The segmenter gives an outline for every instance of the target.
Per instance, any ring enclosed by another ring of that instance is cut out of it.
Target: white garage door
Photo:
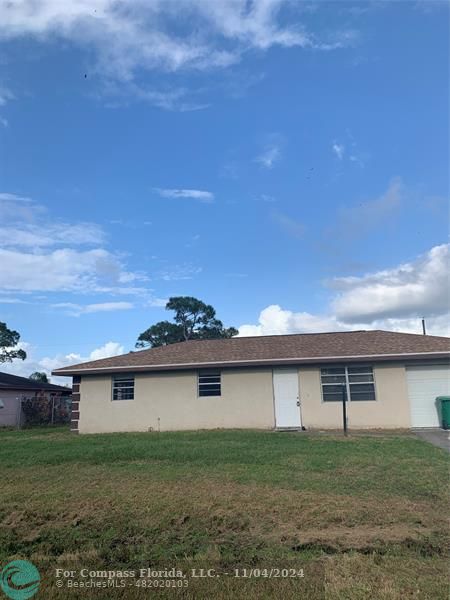
[[[440,422],[438,408],[436,404],[436,396],[450,395],[450,368],[446,366],[425,366],[423,367],[409,367],[406,369],[411,415],[411,421],[412,427],[440,427]]]

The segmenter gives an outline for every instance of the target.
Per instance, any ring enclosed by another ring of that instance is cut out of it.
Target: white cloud
[[[186,199],[191,199],[198,200],[205,203],[210,203],[214,201],[214,194],[209,191],[193,189],[170,189],[154,188],[154,191],[162,197],[166,198],[179,199],[179,198]]]
[[[97,360],[114,356],[119,355],[124,353],[124,348],[120,343],[109,341],[102,346],[91,351],[88,355],[84,355],[76,353],[62,354],[58,354],[52,357],[45,357],[39,360],[38,363],[45,372],[49,374],[56,369],[73,364],[76,364],[92,360]],[[57,383],[62,378],[56,377],[52,379]]]
[[[4,247],[23,247],[38,248],[64,244],[83,245],[93,245],[102,244],[105,236],[102,229],[98,225],[91,223],[85,223],[71,224],[60,222],[52,223],[43,223],[37,224],[29,223],[25,223],[19,226],[6,226],[0,227],[0,245]]]
[[[132,281],[144,281],[148,279],[143,273],[133,273],[125,270],[122,260],[113,253],[98,247],[104,244],[105,236],[101,227],[93,223],[67,223],[52,219],[47,214],[45,207],[24,196],[3,192],[0,196],[0,217],[2,224],[0,228],[0,291],[44,291],[95,292],[134,293],[140,289],[128,286]],[[98,246],[90,250],[82,251],[72,248],[79,245]],[[51,252],[51,246],[64,246]]]
[[[399,332],[422,334],[421,318],[382,319],[369,322],[362,322],[352,323],[341,321],[332,316],[326,315],[316,315],[306,312],[296,312],[284,309],[277,305],[270,305],[261,311],[258,320],[258,324],[244,324],[239,327],[239,336],[277,335],[299,333],[312,333],[336,331],[365,330],[387,330]],[[450,336],[450,312],[442,315],[426,319],[426,327],[428,335]]]
[[[276,16],[283,2],[276,1],[268,1],[250,2],[246,3],[241,1],[235,2],[199,2],[198,5],[204,9],[207,16],[217,31],[226,38],[239,40],[249,46],[253,46],[263,50],[275,45],[288,47],[295,46],[307,46],[312,43],[307,34],[299,30],[277,27]]]
[[[340,144],[335,141],[332,145],[332,149],[335,154],[340,161],[344,158],[345,150],[345,146],[342,144]]]
[[[61,354],[57,354],[53,356],[45,356],[41,358],[36,358],[36,354],[37,348],[26,342],[22,342],[17,346],[27,351],[27,358],[23,361],[16,360],[11,363],[5,363],[1,366],[3,371],[15,374],[19,376],[27,377],[35,371],[44,372],[50,377],[51,371],[66,366],[92,360],[96,360],[113,356],[124,353],[124,346],[117,342],[109,341],[102,346],[93,350],[86,355],[75,353]],[[60,385],[64,385],[71,382],[71,378],[55,377],[51,377],[52,382]]]
[[[328,50],[345,46],[353,41],[352,32],[334,32],[331,40],[323,40],[308,32],[296,19],[301,13],[295,4],[282,0],[227,0],[216,2],[205,0],[191,0],[187,2],[168,0],[135,0],[132,4],[122,0],[17,0],[13,2],[0,0],[0,38],[9,39],[32,36],[43,42],[54,39],[68,40],[84,48],[95,51],[100,69],[104,74],[123,80],[131,80],[138,69],[161,69],[171,72],[187,68],[200,70],[226,67],[239,61],[242,55],[251,49],[266,50],[274,46],[310,48]],[[278,16],[282,10],[288,12],[288,21],[291,25],[282,25]]]
[[[278,305],[270,305],[261,311],[257,325],[243,325],[239,327],[239,336],[272,335],[295,333],[307,333],[325,331],[334,331],[342,328],[333,317],[314,315],[307,312],[295,312],[283,309]]]
[[[44,206],[35,202],[30,198],[10,193],[2,192],[0,196],[0,215],[2,224],[0,228],[0,247],[31,247],[37,248],[55,245],[68,244],[75,244],[98,245],[103,243],[105,238],[102,228],[94,223],[84,222],[72,224],[50,219]]]
[[[255,162],[259,163],[261,167],[271,170],[275,165],[275,163],[279,161],[281,157],[281,150],[279,145],[274,144],[266,147],[262,153],[255,158]]]
[[[68,315],[77,317],[83,314],[87,314],[101,312],[108,312],[133,309],[134,305],[129,302],[113,302],[95,303],[86,305],[82,305],[74,303],[65,302],[63,303],[58,303],[51,305],[55,308],[63,309]]]
[[[134,280],[146,280],[145,275],[124,272],[121,262],[114,254],[102,249],[97,249],[86,251],[78,251],[73,249],[66,248],[45,253],[31,253],[0,249],[0,289],[6,290],[39,291],[55,292],[60,291],[75,291],[83,293],[96,291],[101,292],[116,292],[125,291],[132,294],[135,289],[122,286]]]
[[[449,276],[449,244],[433,247],[423,256],[412,262],[402,264],[397,267],[358,277],[349,277],[335,278],[330,284],[340,292],[331,304],[337,317],[348,322],[352,322],[391,318],[419,317],[423,315],[436,316],[448,311],[450,307]]]
[[[114,356],[119,355],[124,353],[124,347],[117,342],[110,342],[112,341],[106,343],[102,346],[92,351],[89,356],[89,360],[97,360]]]
[[[45,372],[49,373],[53,370],[66,366],[92,360],[96,360],[106,358],[124,353],[124,348],[120,343],[111,341],[106,343],[102,346],[92,351],[87,355],[83,355],[78,353],[58,354],[51,357],[46,357],[39,359],[38,363]],[[59,377],[55,379],[58,381]]]
[[[368,324],[353,324],[348,326],[347,329],[368,329],[387,330],[408,333],[422,334],[422,322],[420,317],[400,318],[396,319],[392,318],[376,320]],[[426,331],[428,335],[446,336],[450,336],[450,312],[442,315],[426,318]]]
[[[2,223],[7,221],[16,222],[28,222],[32,221],[45,211],[43,207],[33,202],[30,198],[12,193],[0,192],[0,218]]]
[[[336,278],[329,283],[337,292],[324,314],[314,314],[283,309],[278,305],[271,305],[261,311],[257,324],[244,324],[239,329],[240,335],[264,335],[345,330],[380,329],[421,334],[421,317],[425,315],[428,334],[450,336],[450,302],[449,267],[450,245],[441,245],[433,248],[427,253],[416,260],[396,267],[360,277],[348,277]]]

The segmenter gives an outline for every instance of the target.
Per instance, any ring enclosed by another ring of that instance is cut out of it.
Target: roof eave
[[[38,392],[42,391],[45,392],[64,393],[71,394],[73,391],[69,388],[54,389],[52,388],[36,388],[32,387],[10,386],[4,386],[0,385],[0,390],[5,391],[17,391]]]
[[[275,359],[263,359],[228,361],[216,361],[185,363],[149,365],[132,365],[97,367],[79,368],[63,368],[52,371],[53,376],[65,376],[103,374],[128,371],[129,372],[146,372],[192,370],[202,368],[230,368],[234,367],[271,366],[308,365],[337,362],[358,362],[365,361],[377,362],[434,359],[450,359],[450,352],[437,351],[439,352],[404,353],[371,355],[337,356]]]

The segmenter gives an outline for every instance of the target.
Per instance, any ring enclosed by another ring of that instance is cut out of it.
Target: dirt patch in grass
[[[68,553],[74,553],[78,544],[82,552],[97,531],[100,545],[104,539],[111,545],[149,547],[149,539],[158,548],[156,555],[164,555],[164,550],[173,557],[180,551],[193,557],[213,547],[228,555],[256,546],[261,549],[276,548],[285,553],[310,549],[326,552],[357,550],[367,551],[393,545],[420,544],[420,540],[440,539],[447,524],[439,512],[430,512],[428,504],[393,498],[380,502],[375,499],[359,499],[352,496],[336,496],[289,490],[279,490],[259,485],[247,486],[230,481],[201,480],[177,482],[153,481],[149,478],[124,477],[114,482],[107,476],[99,477],[97,473],[89,498],[80,498],[67,504],[64,498],[56,496],[52,506],[43,506],[40,500],[31,499],[27,508],[12,507],[1,521],[3,535],[21,540],[23,545],[37,550],[39,546],[48,548],[50,556],[56,556],[51,533],[58,529],[74,546]],[[67,482],[65,488],[70,494],[73,483]],[[115,533],[123,530],[123,542]],[[233,548],[231,554],[224,551],[225,547]]]

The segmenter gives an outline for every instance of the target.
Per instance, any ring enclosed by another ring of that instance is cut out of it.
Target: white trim
[[[123,366],[115,366],[80,368],[73,368],[57,369],[51,373],[55,375],[60,375],[76,373],[77,375],[87,371],[117,370],[122,369],[134,372],[137,370],[148,368],[156,370],[160,368],[166,368],[187,367],[198,368],[203,365],[218,365],[222,366],[232,364],[238,364],[247,365],[248,363],[255,364],[284,364],[301,363],[305,361],[313,361],[319,363],[325,360],[339,360],[343,361],[351,359],[361,359],[388,358],[392,357],[399,358],[407,357],[412,358],[416,356],[423,358],[428,356],[443,355],[443,357],[448,357],[449,351],[434,351],[430,352],[402,353],[362,355],[330,356],[299,357],[271,359],[244,359],[229,361],[230,360],[188,363],[174,363],[142,365],[134,365],[130,364]]]

